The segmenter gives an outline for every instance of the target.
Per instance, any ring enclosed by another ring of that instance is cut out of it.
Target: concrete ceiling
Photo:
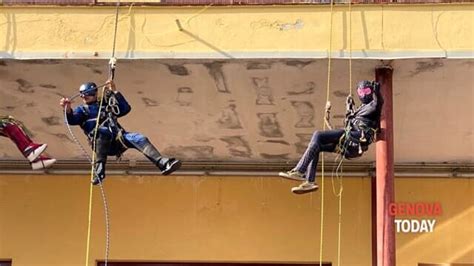
[[[148,136],[164,154],[188,160],[245,161],[282,161],[295,160],[302,154],[313,131],[322,128],[322,119],[326,96],[327,60],[289,60],[240,60],[218,61],[192,60],[141,60],[119,61],[116,78],[116,83],[132,105],[132,112],[121,120],[121,124],[129,131],[142,133]],[[395,162],[474,162],[474,60],[411,59],[390,62],[394,69],[394,86]],[[86,81],[104,82],[107,76],[107,62],[103,60],[35,60],[25,61],[3,60],[0,64],[0,114],[10,114],[23,121],[34,134],[34,139],[49,144],[48,153],[59,159],[83,159],[79,148],[71,139],[63,122],[62,110],[58,104],[60,97],[75,95],[80,84]],[[332,117],[333,124],[341,127],[344,111],[344,101],[348,91],[349,76],[347,60],[333,60],[330,97],[333,104]],[[374,79],[374,68],[382,63],[374,60],[353,60],[353,83],[361,79]],[[17,159],[23,158],[11,141],[0,137],[0,160]],[[130,151],[125,154],[125,159],[144,159],[137,151]],[[360,161],[374,161],[374,146],[370,150]],[[86,145],[85,138],[79,129],[74,129],[75,134]]]

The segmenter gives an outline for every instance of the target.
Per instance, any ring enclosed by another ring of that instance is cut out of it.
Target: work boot
[[[96,153],[97,159],[94,165],[94,170],[92,184],[95,185],[101,184],[103,179],[104,180],[106,176],[105,171],[106,173],[106,168],[107,156],[109,152],[111,145],[112,139],[108,136],[107,136],[100,134],[96,141]]]
[[[162,157],[164,158],[161,158],[157,165],[161,171],[162,173],[162,175],[168,175],[177,170],[181,167],[181,161],[177,159],[173,158],[168,158]]]
[[[94,171],[92,183],[93,185],[97,185],[101,183],[105,178],[105,162],[99,161],[101,162],[96,162],[94,169]]]
[[[181,167],[181,161],[174,158],[163,157],[155,146],[150,142],[148,138],[143,137],[139,140],[135,140],[127,139],[136,149],[140,151],[152,162],[161,170],[162,175],[168,175]]]

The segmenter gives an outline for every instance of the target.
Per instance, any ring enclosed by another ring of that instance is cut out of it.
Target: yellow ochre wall
[[[329,5],[302,5],[298,6],[244,7],[121,7],[119,19],[116,50],[118,58],[285,58],[289,57],[310,58],[326,57],[329,46],[330,18]],[[352,39],[349,33],[350,18],[348,5],[338,5],[334,8],[333,25],[333,57],[349,57],[350,38],[352,41],[353,57],[365,58],[448,57],[473,58],[474,42],[473,4],[433,4],[413,5],[353,5],[352,10]],[[4,7],[0,9],[0,58],[108,58],[112,52],[115,15],[115,7]],[[180,31],[176,22],[178,18],[184,30]]]
[[[168,177],[138,176],[120,177],[112,176],[107,179],[105,184],[111,216],[111,260],[179,261],[282,262],[314,262],[319,260],[320,200],[321,192],[300,196],[292,195],[289,190],[296,183],[274,177],[216,177],[172,176]],[[14,266],[43,266],[84,265],[86,246],[88,197],[89,189],[87,176],[1,175],[0,183],[0,258],[12,258]],[[441,203],[444,213],[438,220],[434,233],[421,235],[411,234],[397,235],[397,265],[414,265],[418,262],[474,262],[473,235],[474,214],[473,183],[471,179],[411,179],[405,178],[396,180],[397,192],[397,201],[437,201]],[[346,178],[344,182],[342,234],[342,265],[358,265],[365,266],[371,264],[371,235],[370,178]],[[332,191],[329,177],[325,183],[324,261],[337,262],[337,200]],[[91,262],[104,257],[105,234],[103,212],[99,189],[94,190],[91,253]]]

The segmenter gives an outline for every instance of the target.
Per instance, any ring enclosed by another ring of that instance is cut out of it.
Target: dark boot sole
[[[168,175],[177,170],[181,167],[181,161],[179,160],[177,160],[172,163],[170,168],[163,171],[162,170],[162,175]]]

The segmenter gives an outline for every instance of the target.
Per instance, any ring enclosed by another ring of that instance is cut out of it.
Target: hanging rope
[[[343,163],[345,158],[344,155],[345,152],[348,147],[348,141],[350,134],[350,127],[345,127],[345,133],[344,142],[339,144],[341,147],[340,152],[336,158],[337,166],[334,167],[331,177],[333,193],[338,199],[338,229],[337,252],[337,265],[340,266],[341,264],[341,237],[342,215],[342,206],[343,184]],[[349,95],[352,96],[352,5],[351,0],[347,3],[349,4]],[[334,173],[339,184],[339,190],[337,193],[334,184]]]
[[[321,202],[320,209],[321,214],[320,217],[320,244],[319,261],[319,265],[322,266],[323,258],[323,249],[324,215],[324,174],[325,170],[324,157],[324,152],[321,157],[322,157],[321,162]],[[333,12],[334,0],[331,0],[330,5],[330,24],[329,41],[328,58],[327,81],[326,102],[329,102],[330,92],[331,70],[331,65],[332,43],[333,19]],[[323,123],[323,130],[327,129],[326,128],[326,123]]]
[[[110,247],[110,222],[109,215],[108,204],[104,187],[101,180],[99,178],[99,184],[102,198],[103,202],[105,223],[106,236],[105,253],[105,266],[109,265],[108,264],[108,260]],[[114,30],[113,45],[111,58],[109,61],[109,79],[113,81],[115,74],[115,70],[117,61],[115,57],[116,44],[116,40],[118,27],[118,19],[120,3],[120,0],[118,0],[116,4],[115,21]],[[97,132],[98,132],[100,116],[106,92],[105,91],[105,84],[100,87],[103,87],[102,90],[99,106],[99,110],[96,122],[96,126],[94,131],[93,142],[93,152],[91,170],[91,175],[90,179],[93,180],[94,176],[94,169],[96,162],[95,160],[97,151],[96,150]],[[88,228],[87,233],[86,256],[86,266],[89,266],[90,248],[91,229],[92,219],[92,215],[93,183],[90,184],[89,199]],[[109,105],[109,102],[105,103]]]
[[[100,117],[105,95],[105,87],[103,87],[102,90],[99,105],[99,111],[97,117],[92,144],[93,153],[92,156],[91,171],[90,180],[92,181],[94,177],[95,167],[96,162],[95,160],[97,156],[96,152],[96,148],[97,134],[100,122]],[[105,262],[105,266],[107,266],[108,261],[109,247],[109,223],[108,206],[102,182],[100,180],[99,184],[103,201],[104,207],[104,211],[106,227],[106,241]],[[86,262],[86,266],[88,266],[89,261],[90,249],[91,226],[92,220],[92,215],[93,183],[90,184],[89,203],[88,226],[87,241]]]

